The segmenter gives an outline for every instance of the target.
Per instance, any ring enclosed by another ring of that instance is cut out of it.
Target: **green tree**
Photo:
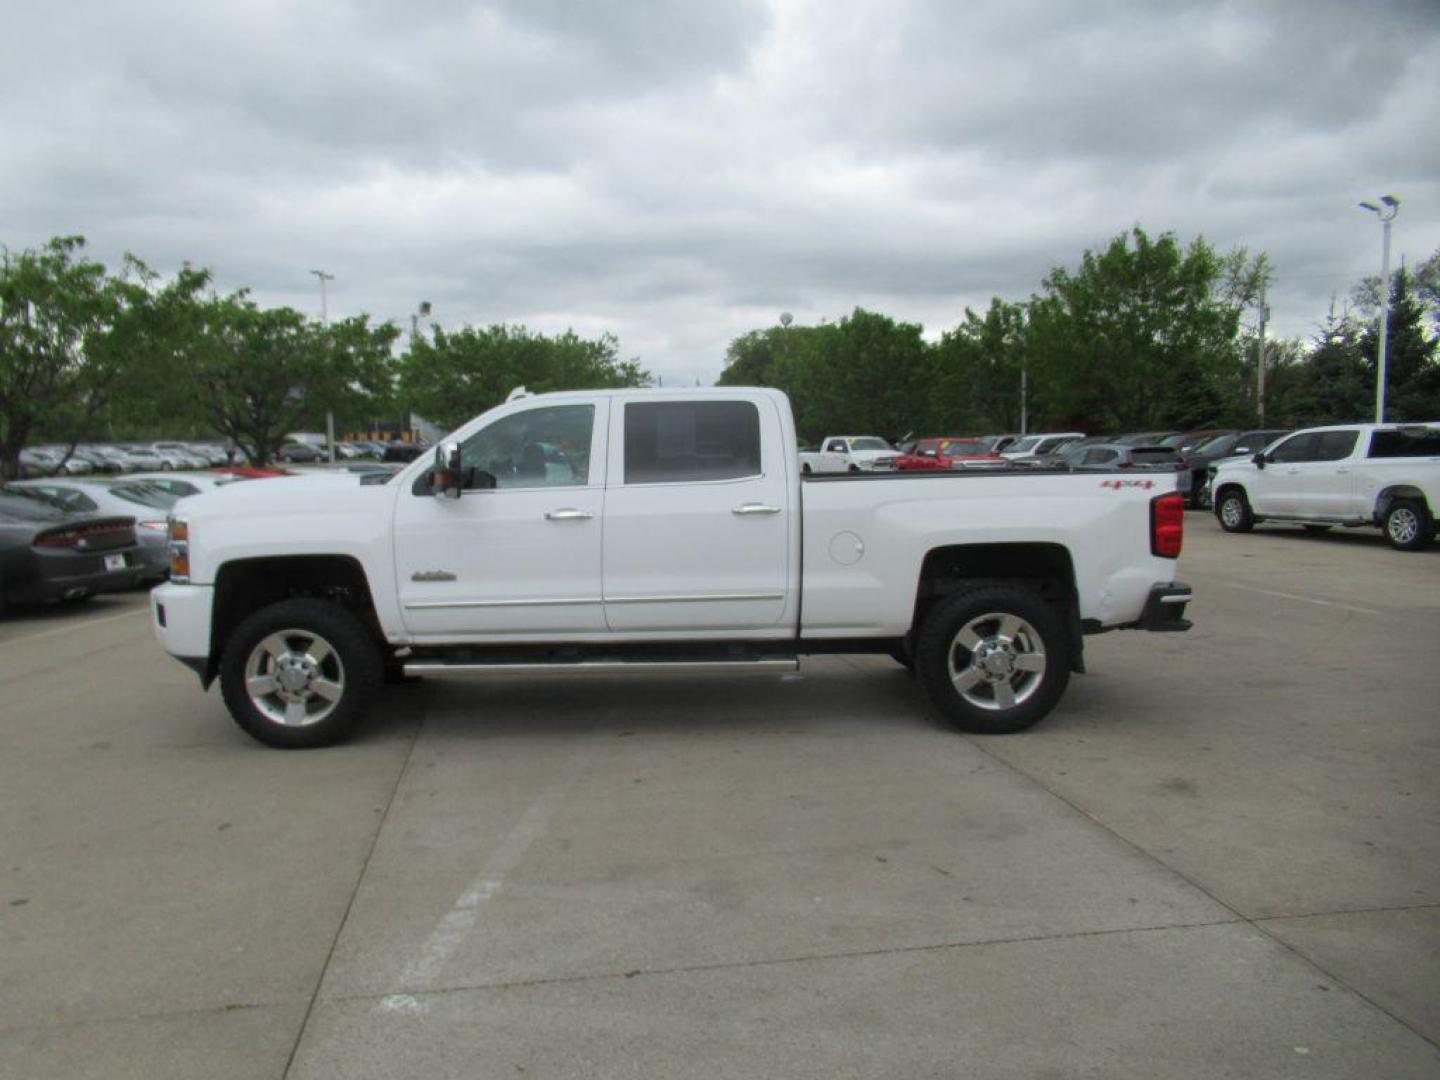
[[[409,410],[451,428],[504,401],[509,392],[520,385],[535,393],[572,389],[612,388],[647,385],[651,378],[635,360],[619,360],[617,339],[607,334],[591,341],[570,331],[550,337],[519,326],[494,325],[482,328],[467,327],[451,332],[435,326],[430,337],[416,337],[399,363],[400,399]]]
[[[1424,330],[1425,312],[1410,274],[1403,266],[1391,279],[1386,340],[1386,419],[1396,421],[1423,421],[1440,417],[1440,373],[1435,360],[1435,340],[1426,336]],[[1373,386],[1379,334],[1378,323],[1365,329],[1361,347],[1369,366]]]
[[[400,332],[392,323],[371,326],[364,315],[323,327],[290,308],[262,308],[241,292],[222,297],[216,296],[194,306],[194,325],[181,352],[195,382],[210,428],[238,445],[254,464],[269,464],[287,432],[318,423],[328,407],[364,415],[376,407],[370,403],[388,393],[392,381],[390,348]]]
[[[1025,307],[996,298],[982,317],[967,307],[963,321],[955,329],[945,332],[934,349],[935,361],[934,406],[926,429],[936,434],[956,434],[981,431],[1000,432],[1019,431],[1021,414],[1021,372],[1028,367],[1029,342]],[[1027,413],[1034,415],[1038,402],[1034,393],[1027,393]]]
[[[137,388],[175,375],[160,368],[170,349],[168,331],[170,313],[204,284],[204,276],[188,269],[164,285],[141,261],[127,255],[121,274],[110,275],[102,264],[84,257],[82,236],[56,237],[41,248],[0,256],[0,477],[17,476],[19,451],[38,437],[70,443],[91,434],[103,418],[107,422],[119,401],[132,401]]]
[[[1077,271],[1055,268],[1043,283],[1043,293],[1030,301],[1028,333],[1031,380],[1046,425],[1079,425],[1088,430],[1198,427],[1222,412],[1237,393],[1241,361],[1237,340],[1241,312],[1252,297],[1264,268],[1263,258],[1250,262],[1242,250],[1221,257],[1200,237],[1184,248],[1170,232],[1153,240],[1139,227],[1117,237],[1101,252],[1085,251]]]

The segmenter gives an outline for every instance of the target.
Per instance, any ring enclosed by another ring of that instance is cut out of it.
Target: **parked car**
[[[1075,471],[1109,471],[1117,469],[1131,470],[1137,473],[1162,473],[1175,478],[1181,496],[1188,495],[1190,477],[1177,453],[1172,447],[1131,445],[1111,442],[1093,444],[1087,447],[1069,462],[1069,468]]]
[[[150,470],[158,470],[175,467],[165,463],[163,459],[147,446],[140,444],[107,444],[98,448],[109,456],[113,456],[121,462],[127,472]]]
[[[1109,442],[1113,444],[1133,446],[1161,446],[1167,438],[1185,434],[1172,431],[1161,431],[1157,432],[1132,432],[1110,437]]]
[[[916,439],[912,450],[898,457],[895,464],[897,470],[915,470],[1002,467],[1007,463],[1004,458],[994,453],[980,440],[946,437]]]
[[[177,499],[210,491],[234,482],[252,478],[228,472],[209,471],[189,473],[179,477],[172,473],[134,474],[127,479],[142,483],[166,493]]]
[[[1158,445],[1171,447],[1177,450],[1183,457],[1203,443],[1220,436],[1233,433],[1233,429],[1203,429],[1173,434],[1159,441]]]
[[[117,461],[103,455],[89,445],[80,445],[75,448],[74,456],[83,460],[90,465],[92,473],[113,475],[124,472],[123,466]]]
[[[208,468],[211,464],[208,454],[202,453],[188,444],[172,441],[164,441],[151,444],[151,449],[165,460],[170,461],[173,468],[194,469]]]
[[[1000,454],[1007,460],[1033,462],[1048,455],[1056,453],[1065,446],[1085,438],[1084,432],[1066,432],[1064,433],[1042,433],[1023,436],[1005,448]]]
[[[1014,433],[994,434],[977,437],[983,442],[995,453],[1001,453],[1022,437],[1021,435]]]
[[[418,443],[392,442],[384,448],[381,460],[386,463],[396,463],[403,464],[413,461],[425,452],[426,447]]]
[[[895,468],[900,453],[888,442],[877,436],[831,436],[823,440],[819,451],[800,451],[799,456],[802,473],[831,473],[887,471]]]
[[[146,571],[136,540],[133,519],[126,517],[99,517],[67,513],[45,499],[0,491],[0,613],[9,605],[83,599],[98,593],[129,589],[138,583]]]
[[[1248,532],[1259,522],[1270,520],[1301,525],[1309,531],[1324,531],[1334,526],[1380,526],[1392,547],[1410,552],[1426,547],[1434,538],[1440,502],[1440,422],[1421,424],[1327,426],[1300,430],[1249,458],[1234,458],[1216,465],[1213,481],[1215,512],[1225,532]]]
[[[275,456],[276,460],[292,464],[299,463],[313,463],[327,460],[327,455],[324,450],[307,443],[297,442],[287,442],[280,447]]]
[[[178,497],[151,486],[130,479],[118,481],[55,478],[16,481],[3,489],[10,494],[46,499],[68,513],[112,517],[132,516],[147,580],[163,580],[168,570],[169,561],[166,543],[166,517]]]
[[[1203,442],[1182,455],[1192,477],[1190,507],[1195,508],[1210,508],[1209,475],[1213,466],[1226,458],[1251,456],[1290,432],[1284,429],[1254,429],[1256,430],[1223,433]]]

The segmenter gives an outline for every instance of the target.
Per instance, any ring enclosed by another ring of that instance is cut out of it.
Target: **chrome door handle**
[[[757,503],[747,503],[732,508],[732,513],[736,515],[769,515],[781,513],[781,507]]]
[[[545,519],[553,521],[586,520],[594,517],[592,512],[571,508],[563,508],[546,512]]]

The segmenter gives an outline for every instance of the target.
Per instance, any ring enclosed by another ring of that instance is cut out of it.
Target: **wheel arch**
[[[354,611],[380,642],[384,640],[367,578],[359,560],[351,556],[333,555],[305,555],[301,556],[271,556],[227,561],[219,568],[215,580],[215,597],[212,610],[210,650],[201,679],[207,689],[218,674],[220,658],[231,633],[252,613],[279,601],[299,597],[331,600]]]
[[[1414,484],[1402,483],[1389,485],[1377,493],[1374,509],[1374,521],[1380,523],[1392,504],[1398,499],[1413,499],[1419,501],[1433,517],[1436,509],[1430,506],[1423,490]]]
[[[1063,544],[1043,542],[1018,542],[942,546],[930,550],[923,559],[917,585],[910,632],[906,637],[907,648],[913,647],[914,638],[929,612],[937,602],[968,585],[983,581],[990,583],[1020,585],[1033,591],[1059,613],[1069,639],[1069,666],[1072,671],[1083,673],[1083,635],[1074,567],[1070,552]]]

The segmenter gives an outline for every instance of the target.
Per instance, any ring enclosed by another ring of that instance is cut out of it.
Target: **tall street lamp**
[[[321,310],[322,326],[328,328],[328,309],[326,283],[334,279],[334,275],[322,270],[310,270],[318,278],[321,292]],[[336,461],[333,410],[327,408],[326,416],[327,440],[329,458],[331,465]]]
[[[1392,195],[1382,195],[1379,200],[1383,207],[1367,201],[1359,203],[1360,207],[1376,214],[1382,223],[1382,244],[1381,307],[1379,339],[1377,354],[1376,423],[1384,423],[1384,416],[1386,374],[1386,359],[1388,339],[1388,313],[1390,297],[1389,269],[1391,234],[1391,224],[1398,212],[1400,200]]]

